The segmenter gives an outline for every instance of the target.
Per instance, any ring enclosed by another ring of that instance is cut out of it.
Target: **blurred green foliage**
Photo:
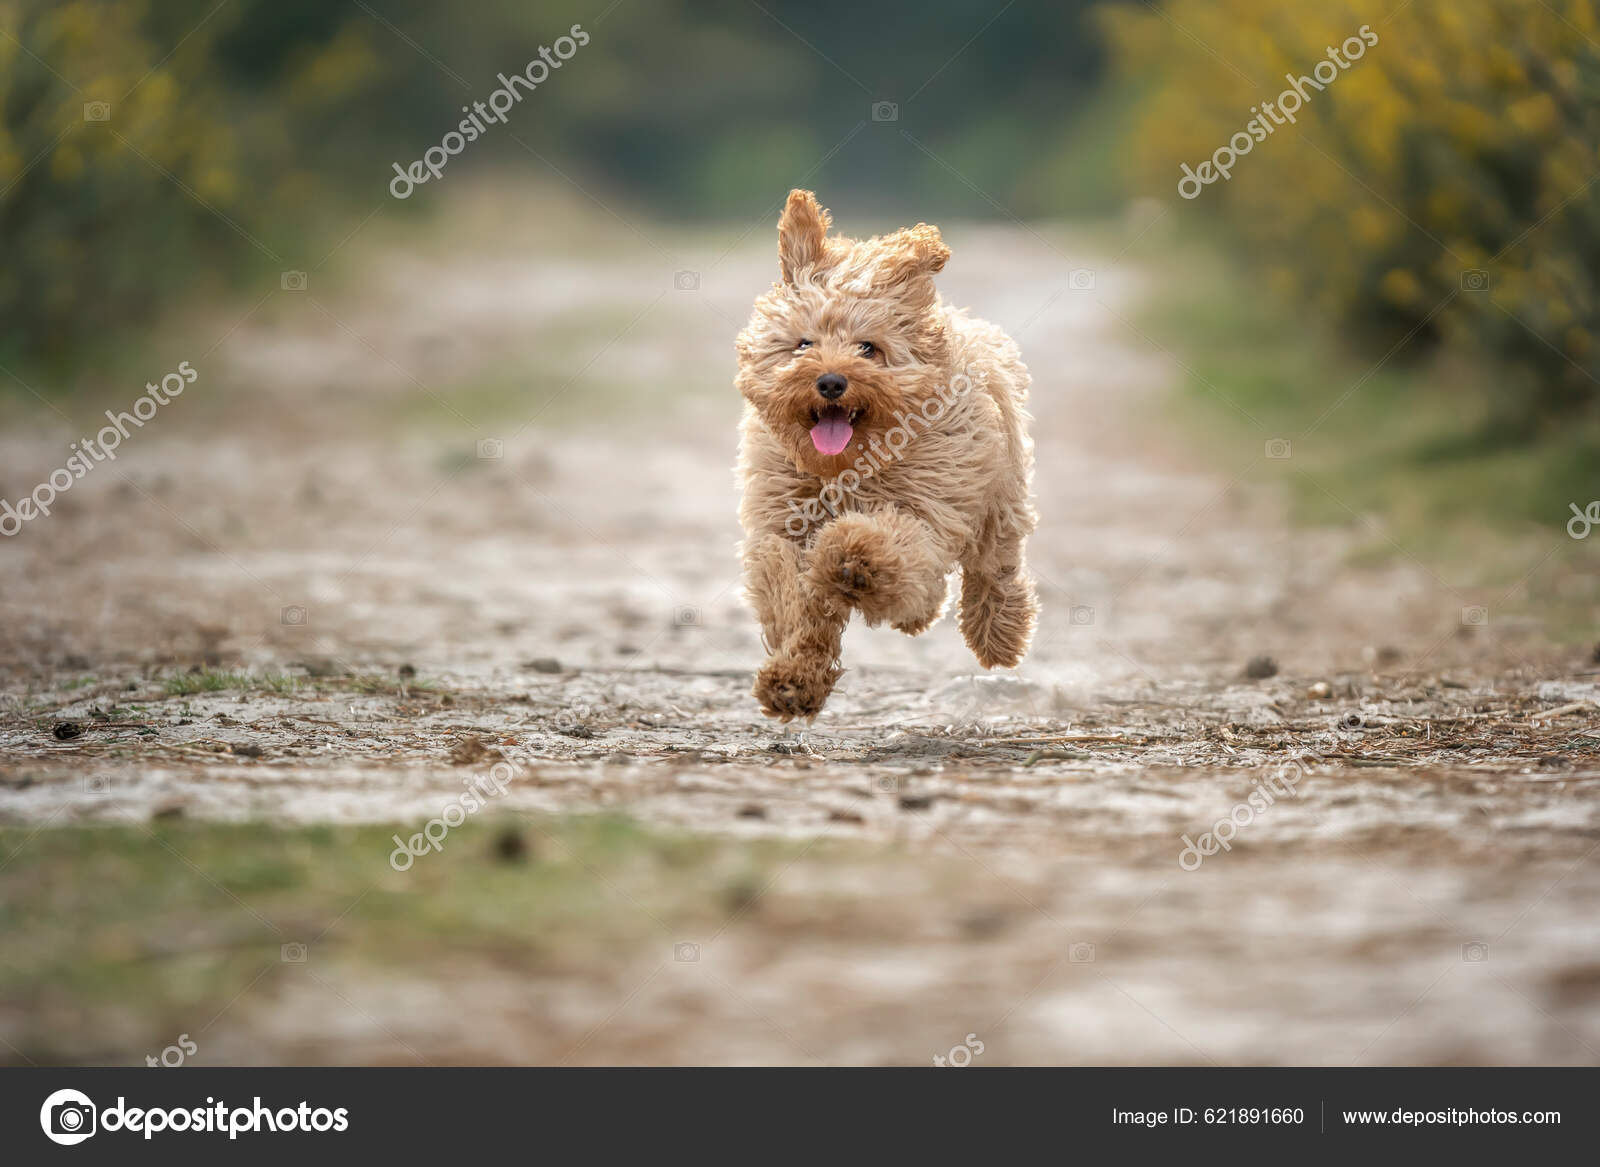
[[[280,265],[274,245],[324,187],[319,151],[299,148],[320,121],[374,89],[382,70],[368,37],[340,26],[280,38],[252,39],[251,7],[217,10],[200,0],[103,3],[0,0],[0,249],[0,352],[68,364],[97,338],[143,322],[173,294],[235,273]]]
[[[1445,351],[1426,364],[1385,361],[1351,351],[1331,329],[1308,323],[1301,305],[1258,294],[1255,277],[1205,241],[1146,240],[1130,251],[1139,263],[1160,266],[1166,278],[1150,293],[1136,321],[1180,357],[1186,393],[1158,398],[1151,426],[1175,425],[1229,473],[1286,487],[1293,517],[1312,526],[1357,526],[1356,560],[1386,563],[1402,553],[1417,556],[1461,587],[1467,580],[1504,592],[1549,551],[1554,534],[1563,550],[1534,581],[1545,630],[1594,633],[1592,588],[1550,588],[1563,575],[1593,577],[1588,545],[1563,537],[1572,501],[1594,498],[1594,468],[1600,464],[1600,427],[1568,423],[1531,441],[1495,424],[1499,368]],[[1267,434],[1291,438],[1291,458],[1277,462],[1262,459]]]
[[[1600,30],[1594,0],[1342,0],[1288,7],[1275,0],[1166,0],[1162,7],[1114,6],[1103,11],[1121,84],[1138,98],[1126,154],[1138,185],[1192,215],[1223,223],[1236,253],[1255,262],[1262,296],[1292,305],[1312,325],[1330,321],[1380,355],[1408,340],[1494,361],[1498,373],[1487,380],[1492,427],[1507,435],[1525,435],[1597,404],[1600,368]],[[1256,105],[1286,89],[1286,74],[1303,75],[1368,24],[1378,41],[1306,102],[1294,125],[1281,125],[1237,160],[1231,178],[1205,186],[1191,202],[1175,197],[1182,164],[1197,167],[1250,122]]]
[[[994,11],[951,0],[877,7],[836,0],[580,1],[557,6],[486,0],[463,7],[412,0],[231,0],[0,0],[0,358],[70,370],[102,340],[124,336],[180,297],[310,264],[374,208],[388,205],[392,162],[410,163],[457,125],[463,103],[486,100],[500,72],[515,73],[576,22],[591,42],[451,167],[450,179],[469,168],[508,166],[640,204],[658,216],[754,219],[802,181],[870,210],[875,200],[901,214],[911,190],[920,214],[1030,215],[1060,212],[1062,190],[1106,204],[1114,195],[1069,168],[1071,133],[1098,78],[1100,54],[1082,19],[1087,0],[1015,3]],[[427,186],[403,210],[427,206],[438,192]],[[894,120],[872,116],[877,102],[896,105]]]

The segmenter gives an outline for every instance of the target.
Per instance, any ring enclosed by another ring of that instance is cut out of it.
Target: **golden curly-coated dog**
[[[761,623],[769,655],[753,690],[765,714],[786,720],[817,715],[839,676],[842,632],[853,611],[915,636],[944,612],[949,572],[962,569],[959,628],[982,666],[1016,666],[1028,649],[1039,606],[1024,564],[1024,540],[1037,523],[1031,500],[1032,450],[1025,404],[1030,378],[1016,344],[998,328],[942,303],[932,279],[951,255],[936,228],[925,224],[862,241],[827,234],[832,219],[809,190],[790,193],[778,226],[781,281],[756,300],[750,322],[737,338],[737,386],[746,403],[739,461],[745,592]]]

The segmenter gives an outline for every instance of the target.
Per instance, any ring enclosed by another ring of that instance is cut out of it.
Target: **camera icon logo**
[[[285,626],[295,627],[307,625],[308,611],[303,606],[291,605],[282,608],[280,612],[280,623]]]
[[[282,273],[280,282],[282,291],[300,292],[307,290],[308,278],[306,271],[290,270]]]
[[[899,789],[900,783],[898,779],[892,776],[885,775],[878,778],[876,784],[878,789],[881,793],[890,794],[896,793]]]
[[[700,286],[700,276],[698,272],[690,270],[679,270],[674,275],[674,288],[679,291],[691,291],[698,290]]]
[[[1462,961],[1470,963],[1483,963],[1489,959],[1489,947],[1487,943],[1474,941],[1463,944],[1462,949]]]
[[[109,120],[112,108],[108,102],[100,101],[92,101],[84,104],[83,111],[83,117],[86,122],[105,122]]]
[[[871,119],[875,122],[889,123],[899,121],[899,107],[897,103],[884,100],[873,102],[871,109]]]
[[[1466,269],[1461,272],[1460,281],[1460,290],[1468,292],[1478,292],[1488,290],[1491,282],[1490,273],[1483,269]]]
[[[1070,609],[1069,618],[1071,626],[1088,626],[1095,624],[1096,611],[1094,607],[1086,605],[1075,605]]]
[[[1488,612],[1485,606],[1469,606],[1463,608],[1461,612],[1461,623],[1466,626],[1486,626],[1488,622]]]
[[[1291,458],[1291,443],[1289,439],[1277,438],[1267,440],[1265,444],[1265,458],[1272,460],[1287,460]]]
[[[94,1103],[83,1093],[70,1089],[61,1089],[50,1094],[41,1107],[40,1120],[43,1131],[51,1141],[61,1145],[75,1145],[94,1135],[97,1129],[97,1111]]]
[[[673,621],[674,627],[701,627],[702,623],[699,610],[691,606],[680,606],[674,609]]]
[[[110,778],[105,775],[91,775],[84,778],[84,788],[86,793],[93,796],[104,796],[110,794]]]
[[[1096,286],[1096,272],[1091,269],[1071,269],[1068,280],[1069,286],[1073,291],[1093,291]]]
[[[1094,963],[1096,955],[1096,949],[1094,944],[1081,942],[1072,944],[1069,950],[1069,962],[1074,963]]]
[[[285,963],[305,963],[307,955],[307,946],[303,943],[291,942],[282,945],[280,949],[280,960]]]
[[[504,440],[496,438],[479,439],[476,446],[476,457],[481,460],[501,460],[504,456]]]
[[[675,962],[686,963],[699,962],[701,949],[699,943],[681,942],[674,945],[673,953]]]

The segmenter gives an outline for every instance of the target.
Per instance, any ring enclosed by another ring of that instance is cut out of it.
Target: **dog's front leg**
[[[849,614],[848,608],[825,602],[808,592],[796,578],[797,590],[808,597],[800,607],[784,641],[772,654],[758,673],[753,691],[765,714],[787,721],[797,717],[809,719],[818,714],[842,672],[838,662],[843,630]]]
[[[770,656],[756,678],[754,693],[765,714],[787,721],[797,717],[812,718],[819,712],[841,673],[838,663],[842,633],[850,611],[807,587],[800,549],[793,541],[771,534],[749,541],[744,551],[746,593],[760,620]]]
[[[748,538],[741,549],[745,596],[761,624],[764,646],[770,654],[782,647],[790,629],[800,622],[803,601],[801,576],[803,572],[800,548],[794,541],[776,534],[764,534]]]
[[[886,507],[868,514],[847,514],[830,523],[819,535],[808,558],[806,581],[814,593],[860,611],[870,626],[886,621],[899,630],[915,636],[939,617],[946,597],[946,577],[951,561],[931,525],[903,510]]]

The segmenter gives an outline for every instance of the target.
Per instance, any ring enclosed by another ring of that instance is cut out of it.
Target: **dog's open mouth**
[[[840,405],[831,404],[813,410],[813,426],[810,432],[814,447],[824,455],[833,456],[842,452],[849,443],[853,434],[853,428],[863,412],[859,409],[847,410]]]

